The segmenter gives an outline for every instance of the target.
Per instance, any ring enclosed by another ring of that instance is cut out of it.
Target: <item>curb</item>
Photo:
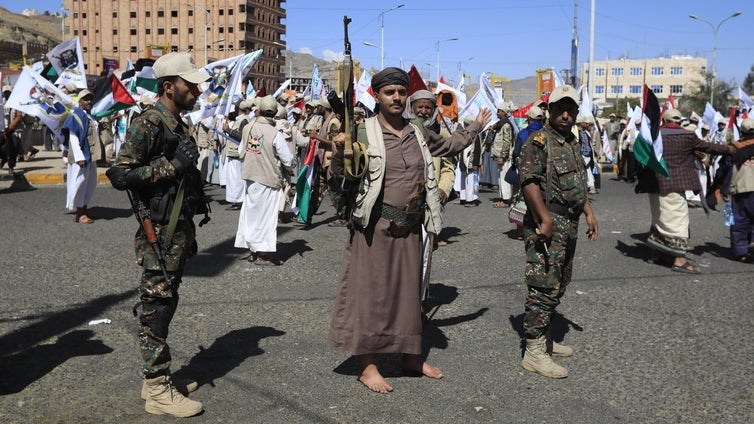
[[[29,184],[36,185],[61,185],[66,183],[67,178],[67,174],[63,173],[24,173],[23,176]],[[98,173],[97,184],[103,184],[111,182],[104,173]]]

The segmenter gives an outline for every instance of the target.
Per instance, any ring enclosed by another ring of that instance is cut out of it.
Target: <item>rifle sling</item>
[[[169,220],[167,228],[163,238],[163,246],[171,246],[173,236],[180,216],[183,203],[185,190],[184,186],[185,178],[182,178],[180,182]]]

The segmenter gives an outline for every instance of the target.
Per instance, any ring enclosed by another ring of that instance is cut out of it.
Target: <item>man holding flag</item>
[[[700,139],[693,133],[684,129],[679,125],[681,114],[677,109],[668,109],[662,116],[663,123],[659,130],[659,134],[654,132],[659,114],[659,105],[653,93],[645,85],[645,106],[644,121],[634,149],[638,161],[655,172],[656,184],[643,185],[647,190],[637,187],[637,192],[648,191],[652,221],[647,243],[651,250],[650,261],[659,264],[665,255],[674,258],[670,270],[683,273],[700,274],[699,270],[690,263],[686,256],[690,236],[688,206],[685,196],[685,190],[692,190],[696,195],[702,190],[700,180],[694,169],[695,151],[724,155],[735,153],[735,147],[731,145],[708,143]],[[649,140],[656,145],[659,140],[661,155],[659,162],[654,154],[647,161],[646,145]],[[666,164],[665,170],[655,164]]]

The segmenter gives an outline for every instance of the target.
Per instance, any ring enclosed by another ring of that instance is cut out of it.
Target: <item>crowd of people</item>
[[[648,193],[652,219],[647,240],[650,262],[669,265],[674,272],[699,273],[687,257],[689,238],[688,202],[707,204],[712,197],[732,206],[731,247],[736,260],[750,261],[754,208],[754,119],[741,120],[739,141],[733,139],[724,120],[715,133],[673,109],[665,111],[661,130],[670,178],[662,177],[638,163],[632,152],[638,130],[613,114],[601,127],[589,114],[579,114],[578,92],[565,85],[527,107],[525,125],[519,127],[512,118],[513,106],[502,101],[465,119],[443,115],[443,97],[424,89],[409,93],[409,75],[400,68],[385,68],[371,78],[376,104],[374,112],[359,105],[346,117],[325,98],[313,99],[287,94],[241,99],[230,116],[206,119],[193,126],[187,114],[194,109],[207,75],[197,70],[187,53],[167,53],[153,64],[159,92],[156,101],[143,100],[140,113],[120,114],[98,121],[91,117],[92,92],[72,92],[78,104],[63,125],[65,157],[69,166],[67,205],[78,223],[95,222],[88,209],[96,183],[97,160],[113,165],[106,171],[114,188],[128,192],[141,224],[135,236],[135,255],[142,269],[139,287],[139,347],[143,377],[141,395],[147,412],[188,418],[203,411],[202,403],[188,397],[198,386],[195,381],[173,378],[167,332],[179,302],[179,289],[186,261],[197,252],[194,216],[208,213],[207,184],[223,187],[228,210],[239,212],[234,246],[244,251],[252,265],[283,266],[277,254],[277,224],[295,219],[300,225],[310,225],[322,201],[329,196],[336,214],[327,221],[332,227],[347,227],[347,239],[327,341],[331,348],[347,351],[360,359],[358,380],[372,392],[387,393],[394,389],[378,368],[376,354],[401,354],[400,367],[404,372],[437,379],[445,375],[422,355],[423,311],[432,250],[448,243],[442,235],[443,210],[456,197],[462,207],[480,207],[479,185],[498,189],[491,206],[506,211],[521,203],[526,211],[518,229],[526,256],[524,320],[525,347],[521,367],[549,378],[564,378],[569,372],[552,358],[572,356],[575,350],[551,338],[550,323],[571,279],[580,218],[585,217],[587,240],[597,240],[600,228],[589,200],[600,188],[600,164],[617,157],[618,179],[637,183],[637,192]],[[352,143],[367,157],[353,179]],[[355,122],[353,132],[342,123]]]

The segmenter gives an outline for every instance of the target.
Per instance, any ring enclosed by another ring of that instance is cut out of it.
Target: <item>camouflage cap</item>
[[[161,78],[173,76],[178,76],[190,83],[197,84],[207,81],[211,77],[207,74],[200,71],[194,66],[194,62],[192,58],[188,53],[176,52],[172,52],[158,58],[152,66],[153,71],[156,78]]]

